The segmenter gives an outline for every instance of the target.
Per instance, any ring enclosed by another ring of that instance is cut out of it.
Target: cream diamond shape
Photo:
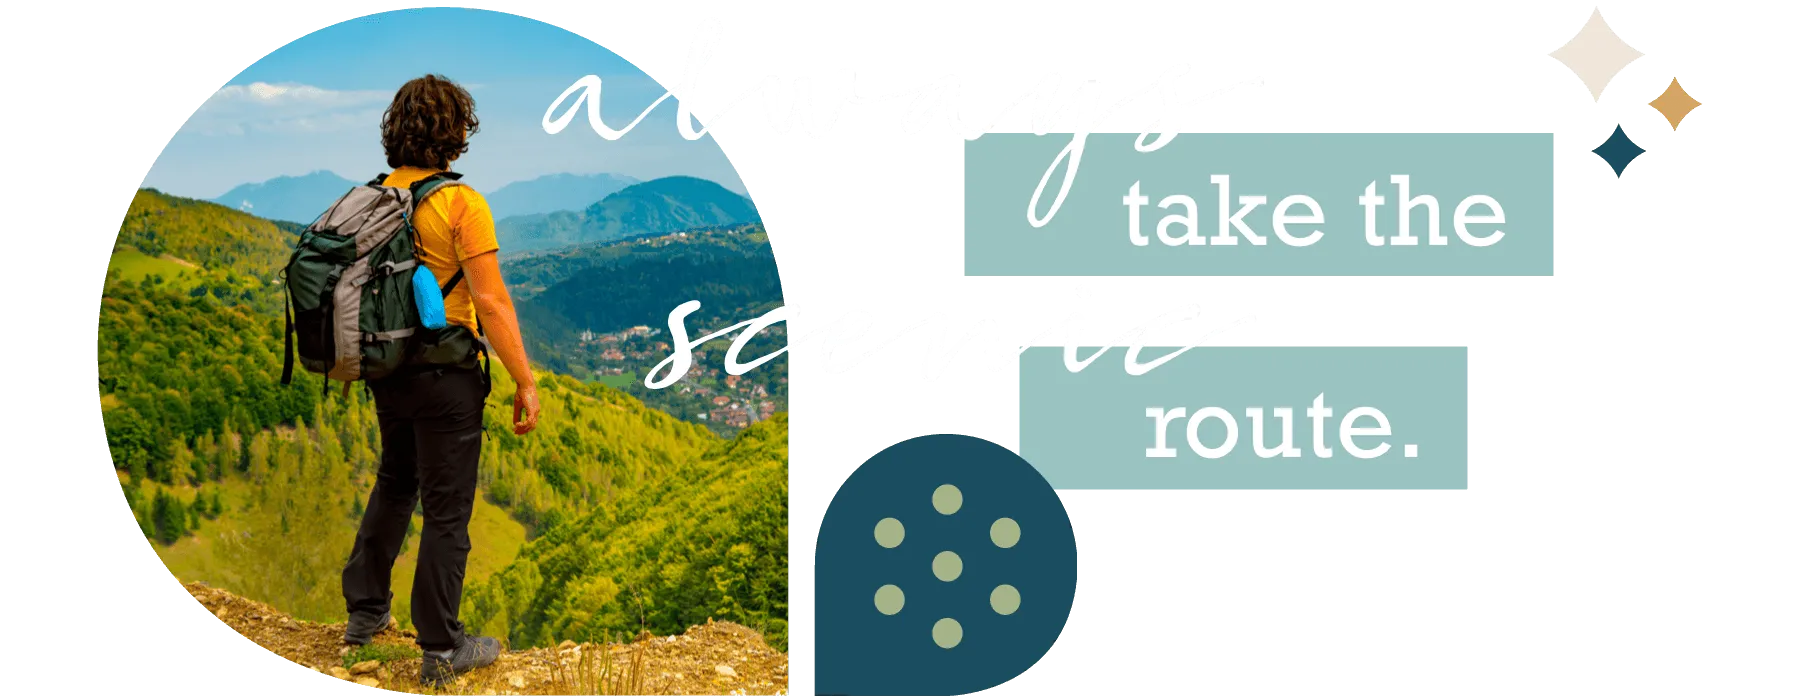
[[[1550,55],[1572,70],[1589,89],[1596,101],[1612,78],[1627,65],[1643,54],[1628,45],[1614,33],[1596,8],[1585,26],[1567,43]]]

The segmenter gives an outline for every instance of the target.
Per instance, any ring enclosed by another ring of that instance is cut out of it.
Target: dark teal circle
[[[1056,642],[1072,607],[1077,572],[1075,539],[1068,516],[1054,490],[1030,464],[1009,450],[988,441],[961,435],[932,435],[902,442],[878,453],[858,468],[839,489],[822,520],[815,556],[815,692],[821,695],[942,695],[970,693],[998,685],[1030,668]],[[905,524],[905,545],[886,549],[870,538],[870,523],[891,517]],[[870,604],[870,594],[887,584],[905,591],[904,607],[890,615]],[[933,559],[953,551],[961,561],[961,571],[946,582],[933,570]],[[1031,531],[1004,548],[1011,536],[995,538],[994,523],[1007,518]],[[948,518],[933,493],[950,483],[962,496]],[[1002,585],[1029,595],[1028,605],[994,594]]]

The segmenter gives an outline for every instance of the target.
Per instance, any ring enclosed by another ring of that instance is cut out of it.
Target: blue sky
[[[553,26],[508,14],[478,10],[434,8],[389,12],[351,20],[314,32],[270,53],[232,79],[194,113],[163,150],[143,185],[183,196],[211,199],[240,184],[325,169],[359,182],[387,169],[379,139],[379,116],[396,89],[407,80],[431,71],[466,85],[475,98],[482,125],[467,154],[453,165],[474,188],[490,191],[508,183],[556,173],[614,172],[644,179],[680,174],[706,178],[743,193],[743,185],[711,136],[688,142],[676,130],[676,98],[665,102],[617,142],[601,139],[580,116],[559,135],[545,134],[540,121],[552,101],[581,76],[601,76],[603,118],[613,128],[621,128],[664,92],[664,88],[623,58],[582,37]]]

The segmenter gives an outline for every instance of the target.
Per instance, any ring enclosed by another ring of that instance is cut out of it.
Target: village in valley
[[[647,404],[682,419],[702,423],[723,435],[730,435],[787,408],[787,376],[784,356],[741,375],[730,375],[722,369],[722,357],[729,344],[729,339],[715,340],[692,350],[693,366],[673,386],[652,390],[644,386],[643,379],[654,365],[668,357],[672,349],[665,330],[642,325],[606,332],[583,331],[579,337],[579,347],[599,381],[637,396]],[[764,330],[742,355],[755,358],[769,351],[756,349],[765,343],[776,349],[785,345],[785,325],[776,325]],[[708,331],[702,328],[697,335],[704,336]]]
[[[520,253],[502,262],[508,285],[519,305],[532,359],[551,369],[629,393],[649,407],[704,426],[725,437],[787,410],[787,330],[782,319],[756,324],[736,356],[754,367],[736,377],[723,370],[728,349],[758,320],[783,306],[779,279],[761,223],[692,229],[590,245]],[[659,374],[656,389],[645,384],[653,369],[679,351],[667,323],[681,323],[690,342],[724,328],[733,330],[686,350],[691,363],[672,384]],[[694,304],[677,319],[670,315],[689,304]]]

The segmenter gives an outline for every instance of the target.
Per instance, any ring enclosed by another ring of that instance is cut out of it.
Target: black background
[[[1554,126],[1562,130],[1562,281],[1366,283],[1142,283],[1103,281],[1092,309],[1097,338],[1148,312],[1199,294],[1216,320],[1234,311],[1266,311],[1268,328],[1238,332],[1225,342],[1480,345],[1481,458],[1507,506],[1476,512],[1472,498],[1070,498],[1082,542],[1082,605],[1055,657],[1003,694],[1199,688],[1206,678],[1274,684],[1304,680],[1374,680],[1417,668],[1468,669],[1477,635],[1469,613],[1505,603],[1497,561],[1520,544],[1493,529],[1496,519],[1544,512],[1515,500],[1558,462],[1542,452],[1593,420],[1573,398],[1610,374],[1580,347],[1590,338],[1658,336],[1617,306],[1629,293],[1606,280],[1643,261],[1586,242],[1631,231],[1652,239],[1699,228],[1699,212],[1672,205],[1679,188],[1705,181],[1704,157],[1718,118],[1707,112],[1676,137],[1637,104],[1677,71],[1705,96],[1715,76],[1694,37],[1724,30],[1692,9],[1663,15],[1642,4],[1614,9],[1612,20],[1653,52],[1595,105],[1542,52],[1581,21],[1585,2],[1521,5],[1389,4],[1374,5],[1200,4],[1171,13],[1120,5],[1040,5],[984,18],[906,11],[899,5],[821,5],[821,12],[768,8],[731,18],[731,36],[699,96],[708,113],[757,72],[816,72],[826,109],[831,63],[856,63],[868,92],[951,71],[968,79],[963,108],[978,122],[1040,72],[1097,73],[1118,96],[1175,56],[1193,56],[1195,91],[1261,71],[1274,83],[1188,114],[1188,126],[1508,126]],[[941,129],[926,137],[896,137],[893,105],[847,116],[823,144],[770,135],[749,105],[714,130],[736,157],[774,230],[788,295],[799,295],[817,320],[850,304],[873,304],[890,327],[926,311],[958,311],[958,323],[981,311],[1001,311],[1006,343],[1069,310],[1069,283],[958,281],[958,141]],[[112,158],[103,172],[82,176],[96,190],[83,223],[95,264],[157,140],[219,80],[287,34],[358,13],[356,5],[267,5],[190,12],[123,4],[106,11],[101,44],[117,54],[107,75],[115,109],[85,139]],[[984,432],[1010,444],[1013,436],[1013,377],[989,378],[970,352],[943,385],[919,385],[917,342],[892,349],[851,378],[812,377],[813,353],[794,353],[794,683],[805,694],[806,549],[828,492],[861,455],[912,432]],[[94,469],[81,482],[80,521],[102,530],[84,541],[94,573],[66,582],[71,594],[106,603],[85,632],[123,635],[104,656],[106,671],[78,678],[96,691],[190,684],[189,667],[220,689],[338,693],[336,680],[321,683],[234,639],[176,591],[150,557],[111,484]],[[694,20],[610,4],[526,4],[523,13],[571,24],[672,78]],[[1649,145],[1649,159],[1621,186],[1581,150],[1621,118]],[[1151,109],[1143,105],[1108,126],[1138,126]],[[1343,675],[1329,669],[1355,658],[1374,661]],[[1548,414],[1515,414],[1526,403],[1548,407]]]

